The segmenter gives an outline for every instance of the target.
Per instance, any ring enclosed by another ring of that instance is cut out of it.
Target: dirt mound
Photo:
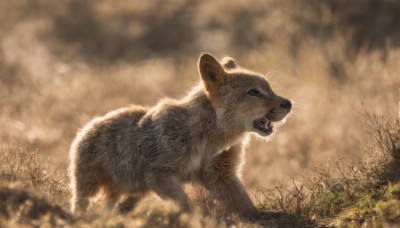
[[[57,226],[69,224],[73,223],[73,218],[69,213],[64,211],[60,206],[53,205],[45,200],[35,196],[32,194],[22,190],[5,187],[0,187],[0,220],[3,219],[7,221],[12,224],[28,224],[33,226],[45,223],[49,223],[52,227]]]

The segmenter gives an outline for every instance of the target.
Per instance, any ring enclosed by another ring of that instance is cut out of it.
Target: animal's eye
[[[255,89],[250,89],[252,90],[249,90],[247,94],[254,97],[259,97],[263,95],[259,92],[259,91]]]

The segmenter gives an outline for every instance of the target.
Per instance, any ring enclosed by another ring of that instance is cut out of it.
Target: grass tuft
[[[365,149],[374,157],[371,161],[362,163],[358,166],[352,165],[346,168],[337,161],[335,170],[339,175],[335,178],[329,170],[321,168],[316,169],[317,176],[310,178],[303,178],[298,184],[294,180],[291,186],[278,185],[274,189],[262,190],[264,198],[259,207],[266,210],[279,210],[295,216],[290,221],[286,218],[286,224],[304,226],[311,224],[316,224],[339,226],[364,223],[368,220],[375,219],[381,222],[389,222],[398,221],[398,214],[400,190],[400,119],[390,121],[366,111],[363,118],[368,137]]]

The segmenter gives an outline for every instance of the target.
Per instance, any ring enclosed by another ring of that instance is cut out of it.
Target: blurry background
[[[156,0],[151,1],[131,0],[98,1],[82,0],[6,0],[0,2],[0,142],[2,147],[16,144],[25,147],[37,147],[42,160],[47,162],[52,169],[67,170],[69,146],[78,129],[94,116],[130,104],[154,105],[161,97],[182,97],[198,81],[197,58],[201,52],[209,52],[219,58],[228,55],[236,59],[239,65],[266,74],[276,92],[294,101],[293,115],[269,143],[253,140],[248,150],[244,176],[245,185],[252,191],[260,187],[269,187],[275,182],[312,174],[315,166],[330,166],[339,160],[345,163],[369,158],[360,147],[365,135],[361,124],[364,107],[373,113],[390,118],[398,117],[400,90],[400,2],[393,0],[289,0],[285,1],[271,0],[214,1],[176,0],[172,1]]]

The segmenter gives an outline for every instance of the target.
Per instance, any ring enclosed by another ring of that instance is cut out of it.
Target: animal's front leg
[[[163,199],[170,199],[178,202],[181,207],[183,211],[190,211],[189,201],[188,197],[181,187],[181,183],[177,177],[172,173],[161,169],[152,172],[146,176],[146,181],[149,187],[155,192]]]
[[[253,204],[244,187],[237,175],[237,169],[241,162],[241,146],[237,145],[223,152],[217,156],[204,172],[202,180],[204,185],[210,192],[216,198],[229,210],[238,214],[243,218],[251,219],[256,217],[259,213]]]
[[[205,185],[212,195],[225,205],[226,208],[232,212],[238,213],[241,216],[245,218],[252,218],[257,216],[259,212],[254,206],[250,198],[246,192],[243,186],[236,176],[232,176],[230,177],[220,178],[217,180],[206,185]]]

